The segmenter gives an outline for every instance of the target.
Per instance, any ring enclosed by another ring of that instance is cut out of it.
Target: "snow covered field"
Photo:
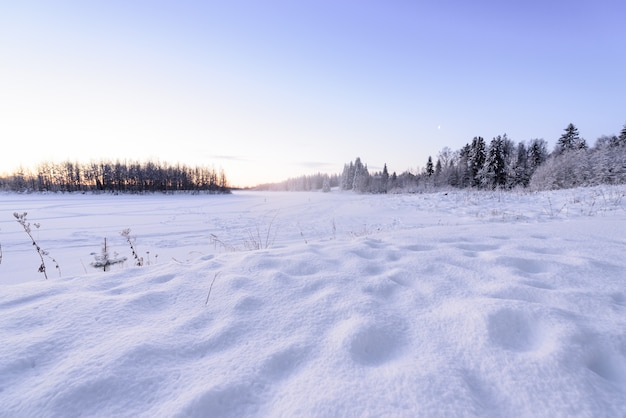
[[[626,186],[604,187],[538,193],[453,191],[446,193],[380,196],[343,193],[281,193],[237,192],[229,196],[0,195],[0,289],[0,417],[126,416],[130,417],[361,416],[626,417]],[[59,262],[62,278],[48,260],[48,281],[37,270],[40,259],[12,212],[27,212],[28,221],[42,225],[32,233],[42,248]],[[129,258],[106,273],[90,266],[105,237],[111,250]],[[133,266],[131,250],[119,232],[130,227],[144,267]]]

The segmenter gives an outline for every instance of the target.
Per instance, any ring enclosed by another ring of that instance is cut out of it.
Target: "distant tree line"
[[[257,189],[296,191],[318,190],[329,191],[334,187],[364,193],[412,192],[444,187],[491,189],[505,189],[530,187],[535,190],[626,183],[626,124],[618,135],[600,136],[593,147],[589,147],[585,139],[581,137],[575,125],[570,123],[565,129],[552,152],[548,151],[548,143],[543,139],[533,139],[516,143],[505,134],[499,135],[488,142],[478,135],[456,152],[445,146],[439,153],[434,161],[430,155],[424,168],[413,173],[408,170],[400,174],[389,172],[385,163],[382,170],[370,172],[367,165],[359,158],[344,165],[342,173],[338,175],[319,174],[294,178],[278,183],[260,185]]]
[[[530,183],[531,187],[535,189],[556,189],[605,184],[626,184],[626,124],[619,135],[601,136],[592,148],[589,148],[583,139],[579,138],[578,132],[574,126],[570,125],[559,141],[552,155],[535,171]]]
[[[82,163],[68,161],[59,163],[45,162],[40,164],[33,170],[18,169],[15,173],[0,178],[0,190],[20,192],[103,192],[119,193],[188,192],[229,193],[228,181],[223,170],[217,171],[214,167],[191,166],[150,161],[143,163],[116,160]]]
[[[338,174],[326,174],[319,173],[311,175],[305,175],[288,179],[282,182],[261,184],[254,187],[254,190],[283,191],[311,191],[320,190],[328,192],[334,187],[338,187],[340,178]]]
[[[591,149],[573,124],[568,124],[553,150],[550,154],[546,140],[534,139],[517,143],[508,138],[506,134],[494,138],[488,143],[481,137],[475,137],[456,152],[447,147],[440,151],[435,162],[430,155],[424,169],[418,173],[404,172],[398,175],[394,172],[390,176],[386,164],[382,171],[370,173],[366,165],[359,158],[345,165],[340,178],[340,185],[343,190],[351,190],[363,193],[385,193],[397,191],[417,191],[435,187],[477,188],[484,189],[507,189],[530,186],[534,189],[548,189],[626,183],[626,124],[618,135],[600,137]]]

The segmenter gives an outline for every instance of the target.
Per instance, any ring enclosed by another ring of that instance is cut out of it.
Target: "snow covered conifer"
[[[529,163],[531,172],[531,176],[536,169],[548,158],[548,154],[547,142],[543,139],[532,139],[529,144]]]
[[[389,177],[388,169],[386,164],[385,162],[381,176],[381,181],[382,185],[381,190],[382,193],[387,193],[389,181]]]
[[[101,252],[100,254],[93,253],[95,260],[91,263],[90,263],[92,267],[97,268],[102,268],[106,273],[111,265],[123,263],[126,259],[126,257],[121,257],[116,253],[112,256],[110,255],[108,245],[105,237]]]
[[[517,149],[517,156],[513,171],[514,179],[514,185],[521,185],[525,187],[529,184],[531,174],[529,164],[529,151],[526,147],[525,142],[519,142]]]
[[[471,186],[479,186],[481,182],[480,176],[479,174],[484,165],[486,157],[486,144],[483,138],[479,136],[473,138],[470,148],[469,162],[470,166],[471,182]]]
[[[497,136],[491,141],[483,168],[480,174],[482,184],[488,187],[494,188],[499,186],[501,187],[505,185],[506,181],[506,173],[504,157],[503,143],[503,139],[501,136]]]
[[[357,157],[354,164],[354,177],[352,187],[353,190],[360,192],[367,192],[367,187],[369,183],[369,173],[366,166],[362,163],[359,157]]]
[[[580,148],[581,139],[579,135],[578,129],[571,122],[564,130],[565,131],[561,136],[557,142],[555,152],[559,154],[568,151]]]
[[[327,193],[331,191],[330,178],[327,176],[325,176],[323,180],[322,191],[325,193]]]
[[[355,169],[353,162],[352,161],[348,164],[345,164],[341,179],[341,188],[344,190],[351,190],[353,186]]]
[[[427,161],[426,168],[426,173],[428,177],[430,177],[434,174],[434,170],[432,158],[433,157],[429,156]]]

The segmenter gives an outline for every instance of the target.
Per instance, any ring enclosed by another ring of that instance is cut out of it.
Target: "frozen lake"
[[[0,416],[483,416],[626,416],[626,187],[620,186],[536,193],[455,191],[412,195],[357,195],[349,193],[279,193],[239,192],[223,196],[0,195],[0,242],[2,246],[0,313]],[[48,281],[37,270],[40,259],[12,212],[27,212],[37,243],[59,262],[62,276],[48,263]],[[110,249],[129,259],[105,273],[90,266],[106,236]],[[134,266],[129,246],[119,232],[130,227],[143,267]]]

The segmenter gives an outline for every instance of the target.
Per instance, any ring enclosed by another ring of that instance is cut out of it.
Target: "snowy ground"
[[[0,287],[0,417],[94,416],[165,417],[313,416],[318,417],[369,416],[626,417],[626,187],[600,187],[543,193],[457,191],[415,195],[366,196],[343,193],[237,193],[227,196],[0,195]],[[62,278],[48,261],[48,281],[38,272],[39,258],[12,212],[28,212],[28,220],[42,224],[33,236],[60,264]],[[130,260],[103,273],[90,266],[105,236],[111,248]],[[149,266],[133,267],[131,252],[120,232],[130,227],[139,252]]]

